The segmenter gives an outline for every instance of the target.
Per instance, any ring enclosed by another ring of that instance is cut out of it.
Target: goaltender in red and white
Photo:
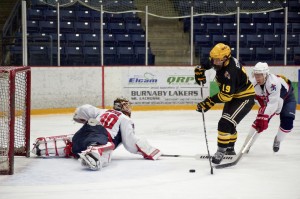
[[[113,109],[109,110],[104,109],[100,109],[88,104],[78,107],[75,112],[73,118],[74,122],[83,123],[83,125],[75,134],[58,136],[42,137],[37,138],[32,152],[38,156],[45,157],[69,157],[73,156],[80,159],[81,165],[92,170],[100,170],[111,162],[112,152],[122,143],[129,152],[142,155],[145,159],[154,160],[158,159],[162,154],[160,150],[151,146],[147,141],[147,140],[139,138],[135,135],[134,124],[131,118],[131,103],[125,98],[117,98],[114,102]]]

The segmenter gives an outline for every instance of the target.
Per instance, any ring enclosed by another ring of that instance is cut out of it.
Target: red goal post
[[[10,175],[14,173],[14,156],[24,156],[29,157],[30,153],[30,100],[31,74],[30,67],[12,67],[0,66],[0,174],[4,175],[8,174]]]

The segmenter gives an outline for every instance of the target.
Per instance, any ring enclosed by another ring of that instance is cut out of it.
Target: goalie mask
[[[218,44],[214,46],[212,50],[210,52],[210,59],[213,66],[215,70],[220,70],[223,66],[227,66],[229,62],[229,58],[231,57],[231,50],[229,46],[222,43],[218,43]]]
[[[118,111],[122,111],[121,112],[129,117],[131,116],[131,104],[128,99],[121,97],[120,97],[114,100],[114,102],[113,109]]]

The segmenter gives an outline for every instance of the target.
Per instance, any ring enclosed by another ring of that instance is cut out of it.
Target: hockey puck
[[[197,171],[194,169],[190,169],[189,172],[191,173],[195,173]]]

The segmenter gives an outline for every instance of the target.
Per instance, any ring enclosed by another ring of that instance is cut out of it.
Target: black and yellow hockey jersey
[[[229,63],[225,66],[218,70],[216,70],[216,81],[218,85],[219,89],[219,93],[218,93],[211,97],[212,101],[216,103],[224,103],[230,101],[234,98],[242,98],[250,96],[255,95],[255,93],[254,88],[248,77],[244,68],[239,62],[236,58],[232,57],[229,58]],[[202,67],[206,69],[207,70],[212,68],[212,65],[209,59],[206,63],[201,63]]]

